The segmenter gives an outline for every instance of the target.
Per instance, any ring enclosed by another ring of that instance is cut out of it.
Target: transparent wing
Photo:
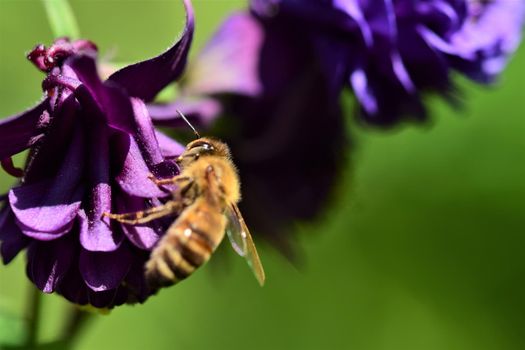
[[[264,284],[265,278],[264,270],[248,228],[236,204],[232,204],[226,211],[226,215],[228,220],[228,224],[226,230],[229,239],[234,249],[240,256],[244,257],[252,270],[261,286]]]

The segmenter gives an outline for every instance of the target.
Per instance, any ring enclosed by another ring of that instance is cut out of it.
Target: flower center
[[[61,66],[65,59],[75,54],[88,53],[92,53],[97,51],[96,45],[90,41],[86,40],[76,40],[71,42],[68,38],[59,38],[48,48],[41,44],[37,45],[26,57],[40,70],[44,72],[50,72],[53,68]]]

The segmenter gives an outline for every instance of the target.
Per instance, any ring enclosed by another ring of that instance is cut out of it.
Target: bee
[[[176,160],[181,170],[179,175],[172,178],[162,179],[151,178],[158,186],[173,185],[172,198],[164,204],[141,212],[121,214],[104,213],[104,215],[122,223],[131,224],[141,224],[170,215],[179,215],[153,249],[145,267],[145,277],[149,286],[155,289],[175,284],[191,275],[196,269],[208,261],[226,233],[235,251],[245,259],[255,275],[260,285],[264,285],[265,277],[264,270],[248,228],[237,205],[241,198],[239,177],[231,158],[230,150],[224,142],[213,138],[201,137],[185,117],[179,113],[193,130],[198,138],[188,144],[185,150]]]

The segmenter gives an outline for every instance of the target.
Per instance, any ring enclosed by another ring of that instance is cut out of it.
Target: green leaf
[[[66,36],[72,39],[79,39],[80,33],[78,25],[72,9],[67,0],[42,0],[43,5],[44,5],[53,34],[56,37],[62,37]]]

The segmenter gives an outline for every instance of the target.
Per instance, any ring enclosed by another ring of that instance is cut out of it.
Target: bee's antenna
[[[193,131],[197,138],[201,138],[200,134],[197,131],[189,121],[180,110],[176,110],[177,112],[183,119]]]

